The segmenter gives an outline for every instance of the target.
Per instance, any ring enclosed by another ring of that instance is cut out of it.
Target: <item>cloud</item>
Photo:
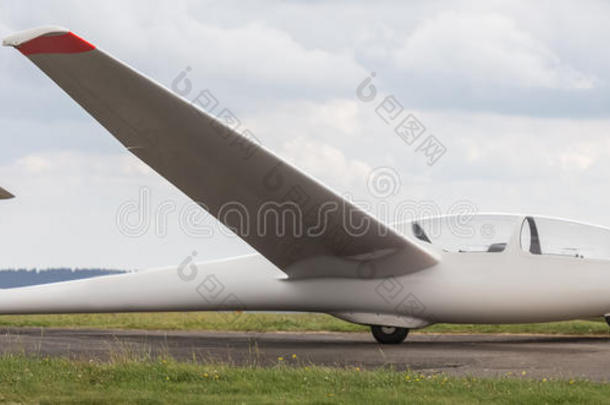
[[[182,34],[181,39],[196,38],[204,44],[205,50],[202,54],[195,53],[196,62],[206,62],[198,65],[209,75],[239,77],[249,80],[280,86],[299,84],[304,87],[313,86],[317,88],[344,86],[350,86],[365,72],[349,54],[331,53],[322,49],[306,48],[291,37],[288,33],[260,23],[252,23],[235,28],[222,28],[206,24],[194,24],[187,34]],[[188,51],[192,56],[192,47]]]
[[[127,153],[114,155],[94,154],[86,154],[71,150],[63,150],[63,151],[39,153],[32,153],[19,158],[15,163],[15,168],[29,175],[55,175],[81,177],[83,172],[90,174],[101,174],[102,176],[108,176],[126,178],[143,175],[150,175],[154,172],[147,165],[132,155]]]
[[[323,178],[327,181],[331,181],[337,189],[350,190],[357,188],[361,188],[365,184],[368,176],[372,169],[367,163],[354,159],[350,159],[340,150],[327,144],[302,138],[296,138],[284,143],[282,150],[282,155],[289,161],[306,172],[321,179]],[[332,177],[328,175],[332,173]]]
[[[394,57],[398,66],[416,74],[440,77],[446,80],[466,81],[473,85],[497,85],[505,87],[517,86],[531,88],[581,90],[593,88],[598,81],[597,77],[580,72],[564,62],[545,44],[517,25],[511,17],[494,13],[445,12],[421,23],[407,39],[403,47],[396,50]]]
[[[353,85],[365,74],[365,70],[355,59],[353,49],[346,45],[340,50],[330,50],[314,44],[305,44],[296,39],[291,32],[263,19],[250,19],[243,23],[224,23],[219,19],[209,18],[209,13],[217,7],[199,5],[188,1],[158,2],[153,7],[147,2],[101,3],[92,8],[78,1],[50,2],[38,5],[35,12],[27,16],[29,8],[25,4],[10,2],[0,8],[13,27],[21,29],[52,22],[67,26],[96,45],[166,85],[187,66],[193,68],[190,77],[197,91],[210,88],[221,96],[228,95],[234,108],[241,103],[252,104],[265,99],[289,98],[297,94],[320,99],[336,93],[351,92]],[[11,74],[16,77],[24,75],[18,71],[26,62],[11,62]],[[32,81],[31,71],[22,79],[17,82],[26,85]],[[6,82],[5,86],[18,95],[18,86]],[[8,27],[0,26],[0,36],[10,34]],[[99,24],[99,20],[112,21],[112,24]],[[45,92],[38,92],[38,97],[45,99]],[[220,7],[219,12],[226,12],[227,7]]]
[[[51,161],[40,156],[34,155],[29,155],[19,159],[18,164],[21,167],[27,172],[33,174],[38,173],[49,170],[52,165]]]
[[[601,176],[610,177],[610,166],[604,163],[610,161],[610,119],[580,120],[492,114],[441,113],[427,112],[426,118],[446,144],[448,151],[441,164],[445,166],[435,174],[440,178],[451,180],[465,180],[484,179],[500,181],[523,181],[531,179]],[[607,166],[603,171],[600,165]]]
[[[2,185],[16,195],[16,199],[5,201],[0,208],[0,245],[11,247],[2,251],[0,267],[104,267],[138,269],[177,264],[195,249],[203,258],[217,258],[246,253],[250,250],[244,242],[220,232],[213,219],[209,215],[204,223],[214,231],[214,238],[199,238],[185,231],[179,218],[180,213],[191,206],[188,198],[134,157],[126,152],[119,154],[103,154],[65,150],[61,151],[33,153],[0,166],[0,177],[3,181]],[[132,215],[143,218],[144,233],[136,235],[126,234],[119,221],[119,208],[132,200],[138,206],[138,212]]]

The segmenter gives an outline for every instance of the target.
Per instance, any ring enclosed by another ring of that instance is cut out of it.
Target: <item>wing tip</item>
[[[76,35],[66,28],[59,26],[42,26],[15,33],[3,39],[2,46],[10,46],[15,48],[25,55],[44,53],[77,53],[89,51],[95,49],[93,45]]]
[[[0,188],[0,200],[11,199],[15,197],[15,196],[1,187]]]
[[[66,34],[70,32],[69,30],[63,27],[59,26],[48,25],[33,28],[17,32],[3,39],[2,46],[7,46],[18,47],[23,44],[39,37],[48,35],[61,34]]]

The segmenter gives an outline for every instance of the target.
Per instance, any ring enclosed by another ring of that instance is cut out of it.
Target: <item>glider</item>
[[[16,48],[38,67],[130,151],[253,247],[258,254],[198,264],[189,255],[176,267],[0,291],[0,314],[214,310],[298,311],[326,313],[348,321],[371,326],[373,335],[381,343],[401,343],[411,330],[437,323],[507,323],[540,322],[599,316],[610,313],[610,229],[550,218],[521,215],[475,215],[464,224],[461,219],[449,216],[411,221],[403,232],[382,223],[231,126],[230,120],[214,117],[66,29],[61,27],[42,27],[11,35],[2,44]]]

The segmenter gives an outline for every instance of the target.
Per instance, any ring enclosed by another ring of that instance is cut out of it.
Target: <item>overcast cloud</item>
[[[228,1],[210,2],[172,1],[108,1],[104,2],[0,0],[0,38],[16,31],[50,23],[65,26],[167,86],[188,65],[194,91],[210,89],[223,106],[230,107],[264,144],[340,192],[376,202],[366,188],[368,174],[377,167],[391,167],[400,175],[401,188],[391,200],[433,200],[444,210],[460,199],[471,201],[482,211],[533,212],[610,225],[608,180],[610,176],[610,54],[606,50],[610,32],[610,3],[603,1],[566,2],[472,1],[373,2],[343,1]],[[196,249],[200,259],[224,257],[251,251],[243,242],[218,231],[213,238],[199,238],[180,228],[179,211],[188,209],[188,198],[125,151],[109,134],[17,51],[3,47],[0,64],[0,184],[18,197],[2,203],[0,214],[0,267],[100,266],[122,268],[141,268],[176,264]],[[432,167],[415,148],[403,142],[375,112],[377,102],[365,103],[356,98],[356,87],[374,71],[379,100],[391,94],[448,148],[446,154]],[[137,201],[143,190],[152,196],[150,228],[139,237],[127,237],[116,223],[116,213],[126,201]],[[155,212],[169,200],[177,207],[166,219],[155,219]]]

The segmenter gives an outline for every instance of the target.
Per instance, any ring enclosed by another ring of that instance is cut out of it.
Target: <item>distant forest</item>
[[[87,278],[95,277],[105,275],[126,273],[122,270],[100,269],[93,268],[87,269],[54,268],[52,269],[0,269],[0,288],[11,288],[27,286]]]

